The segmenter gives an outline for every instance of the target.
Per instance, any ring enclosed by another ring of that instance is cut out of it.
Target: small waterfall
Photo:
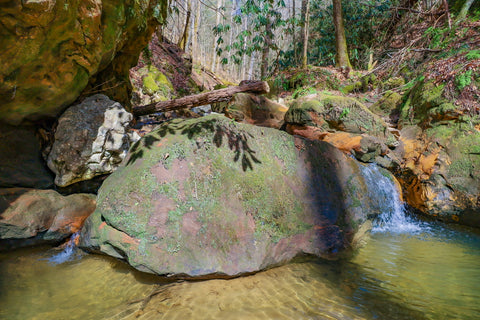
[[[360,167],[371,195],[378,201],[378,209],[380,213],[374,223],[372,231],[375,232],[412,233],[420,232],[422,229],[421,223],[410,217],[405,215],[405,209],[395,184],[387,174],[381,172],[378,166],[372,164],[370,165],[363,165]]]
[[[60,264],[74,259],[74,254],[76,250],[76,246],[78,242],[80,236],[79,231],[75,233],[74,233],[68,241],[63,251],[47,259],[51,264]]]

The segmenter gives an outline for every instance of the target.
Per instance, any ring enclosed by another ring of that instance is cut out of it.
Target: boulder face
[[[113,172],[125,157],[131,144],[141,138],[134,132],[128,132],[129,124],[133,118],[132,114],[128,113],[118,102],[114,102],[104,95],[98,94],[85,99],[82,103],[73,106],[66,110],[59,119],[55,135],[55,140],[48,157],[48,166],[56,175],[55,184],[59,186],[64,187],[77,182],[91,179],[96,176]]]
[[[341,131],[356,134],[366,134],[380,138],[385,139],[387,143],[394,142],[394,138],[388,130],[386,123],[378,116],[374,114],[365,106],[353,98],[339,96],[323,95],[312,95],[295,100],[290,107],[285,116],[285,122],[288,124],[317,127],[325,131]]]
[[[67,196],[63,196],[53,190],[42,190],[19,188],[9,188],[7,189],[0,189],[0,249],[5,249],[28,245],[47,243],[57,243],[68,237],[79,230],[82,226],[84,221],[95,209],[96,202],[94,195],[84,194],[78,194]]]
[[[101,90],[122,103],[128,103],[129,93],[128,69],[137,62],[139,53],[147,43],[154,28],[166,13],[167,1],[163,0],[154,1],[78,0],[71,1],[61,0],[41,0],[39,1],[1,1],[0,6],[0,48],[0,113],[3,121],[16,124],[25,119],[35,120],[44,116],[55,116],[65,107],[75,100],[90,82],[94,91]]]
[[[101,252],[123,259],[139,270],[156,274],[188,277],[217,276],[232,276],[257,271],[286,262],[300,254],[312,254],[326,258],[337,258],[358,244],[360,226],[366,225],[367,217],[383,211],[374,197],[370,197],[358,163],[327,143],[296,138],[278,130],[237,123],[220,115],[211,116],[188,120],[175,120],[160,127],[144,137],[132,147],[122,166],[106,179],[99,192],[97,209],[87,220],[82,230],[80,245],[92,251]]]

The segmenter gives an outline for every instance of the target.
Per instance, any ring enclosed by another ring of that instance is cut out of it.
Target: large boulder
[[[48,169],[43,160],[41,149],[42,141],[39,136],[38,132],[35,128],[23,126],[16,127],[0,123],[0,188],[11,187],[16,187],[37,188],[41,189],[48,188],[53,186],[53,175]]]
[[[124,165],[107,178],[99,191],[98,206],[94,214],[87,219],[81,234],[81,246],[90,250],[121,258],[139,270],[157,274],[193,277],[212,275],[232,276],[257,271],[286,262],[300,254],[312,254],[326,258],[335,258],[355,247],[359,240],[360,230],[365,231],[367,217],[384,211],[381,205],[390,205],[369,195],[360,164],[327,143],[294,137],[282,131],[234,122],[220,115],[188,120],[176,120],[165,124],[144,137],[132,147]]]
[[[133,118],[132,114],[128,113],[118,102],[114,102],[104,95],[98,94],[85,99],[82,103],[73,106],[66,110],[59,119],[55,135],[55,141],[48,156],[48,166],[56,175],[54,183],[62,188],[76,182],[92,179],[93,177],[113,172],[125,157],[131,144],[141,138],[134,132],[129,132],[129,125]]]
[[[0,110],[3,120],[16,125],[24,119],[34,120],[46,116],[56,116],[67,106],[72,103],[89,84],[94,92],[102,91],[118,101],[128,103],[130,85],[127,72],[137,61],[138,55],[148,42],[153,30],[164,17],[168,4],[166,0],[145,1],[85,0],[40,0],[38,1],[0,1],[0,8],[0,98]]]
[[[0,189],[0,249],[6,249],[21,246],[48,243],[57,243],[65,239],[79,230],[82,226],[86,218],[95,210],[96,202],[94,195],[86,194],[78,194],[67,196],[63,196],[53,190],[42,190],[19,188],[8,188],[6,189]]]
[[[389,131],[386,123],[378,116],[373,113],[365,106],[354,98],[321,94],[319,95],[310,95],[293,101],[285,116],[285,122],[288,124],[317,127],[326,131],[341,131],[356,134],[366,134],[380,138],[385,139],[387,144],[395,142],[395,139]]]

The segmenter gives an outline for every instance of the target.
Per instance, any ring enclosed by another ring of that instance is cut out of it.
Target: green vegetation
[[[468,70],[463,73],[458,74],[455,79],[455,83],[457,87],[458,90],[461,91],[472,83],[472,74],[473,74],[472,70]]]

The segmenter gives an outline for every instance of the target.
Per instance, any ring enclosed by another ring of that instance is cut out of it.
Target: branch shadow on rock
[[[205,143],[196,139],[204,132],[208,134],[213,134],[212,139],[213,144],[218,148],[222,147],[224,141],[230,150],[234,152],[233,162],[240,162],[243,171],[254,170],[254,164],[261,164],[261,162],[256,156],[256,151],[251,148],[248,140],[255,137],[252,134],[237,128],[235,123],[227,123],[229,124],[220,123],[215,119],[208,120],[193,123],[177,122],[172,122],[162,125],[156,130],[134,144],[130,151],[130,156],[127,162],[127,166],[144,157],[144,149],[151,149],[154,144],[158,142],[168,134],[175,135],[179,133],[191,140],[195,139],[198,147]]]

